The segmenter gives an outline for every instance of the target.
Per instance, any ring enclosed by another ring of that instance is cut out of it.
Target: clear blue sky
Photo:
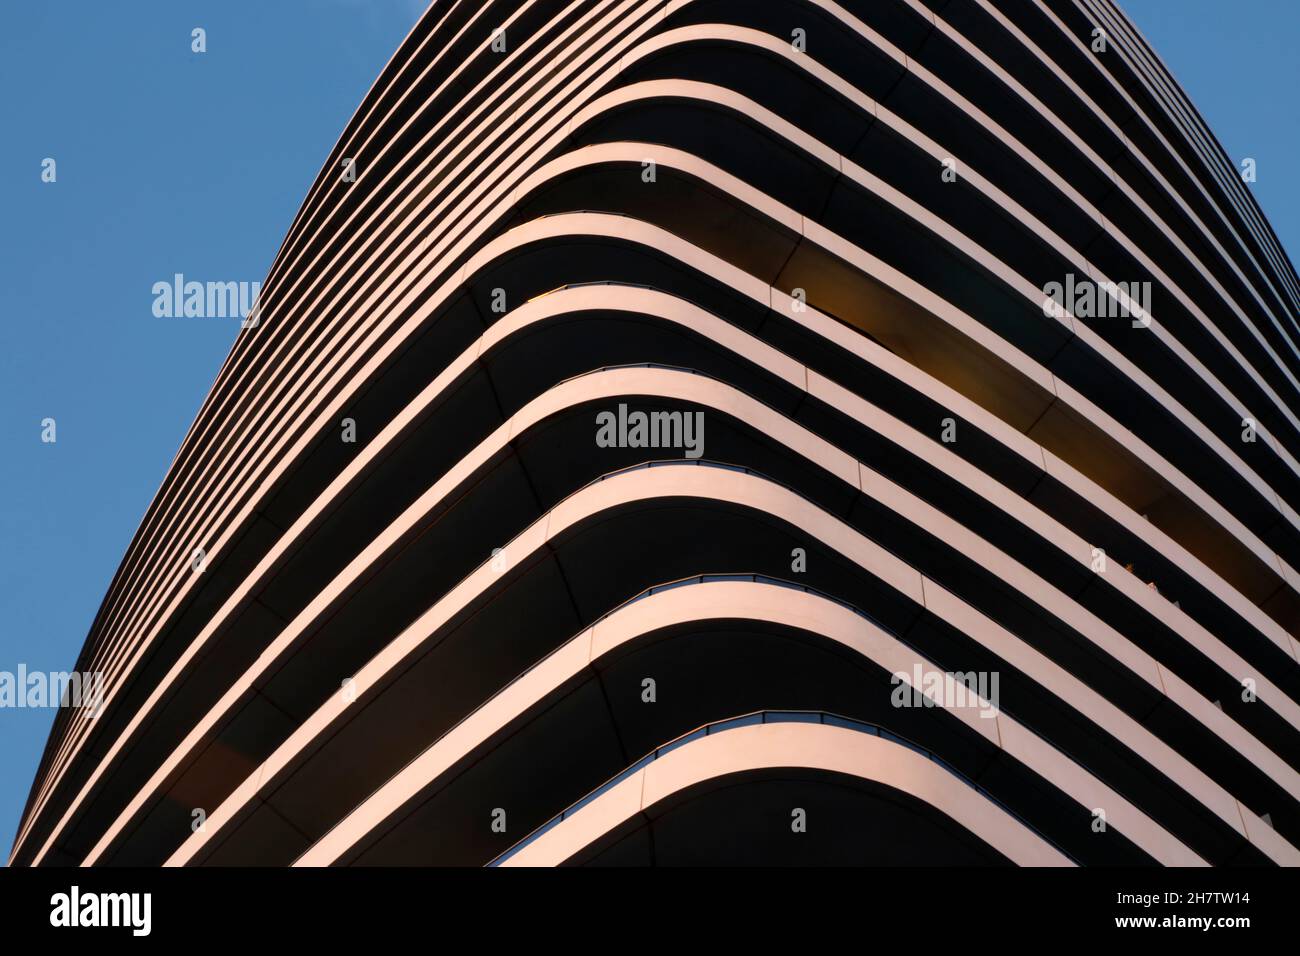
[[[0,264],[0,671],[71,669],[108,583],[234,339],[238,322],[226,319],[160,319],[153,316],[151,286],[179,272],[202,280],[261,281],[310,184],[358,103],[425,7],[417,0],[84,0],[5,3],[0,26],[0,217],[5,236]],[[0,708],[0,860],[5,859],[54,712]],[[57,421],[57,443],[40,443],[40,421],[48,415]],[[207,53],[191,53],[191,29],[207,29]],[[39,181],[44,157],[57,161],[57,183]]]
[[[1242,158],[1253,157],[1257,162],[1257,181],[1249,186],[1295,266],[1300,269],[1300,92],[1300,60],[1295,46],[1300,39],[1300,0],[1118,0],[1121,5],[1192,100],[1228,154],[1239,165]]]
[[[366,90],[423,8],[420,0],[130,0],[126,2],[39,0],[7,4],[0,24],[0,219],[6,235],[0,265],[0,671],[71,668],[109,581],[237,331],[231,319],[155,319],[150,287],[178,271],[199,279],[260,281],[320,164]],[[1300,33],[1300,4],[1292,0],[1127,0],[1126,6],[1234,156],[1252,155],[1260,163],[1256,194],[1291,255],[1300,254],[1300,129],[1294,40]],[[52,711],[4,709],[0,711],[0,859],[5,857],[50,724]],[[190,31],[198,25],[207,30],[208,53],[190,53]],[[40,421],[56,418],[58,443],[40,443]],[[39,181],[44,157],[57,160],[57,183]]]

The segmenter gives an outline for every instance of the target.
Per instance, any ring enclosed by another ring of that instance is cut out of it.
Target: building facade
[[[1300,281],[1242,178],[1158,59],[1112,0],[436,0],[379,76],[310,190],[262,287],[257,322],[243,329],[111,584],[77,667],[105,675],[102,713],[59,712],[10,859],[15,865],[1294,864],[1300,861]]]

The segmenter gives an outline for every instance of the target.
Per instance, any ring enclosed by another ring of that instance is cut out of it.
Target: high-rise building
[[[105,675],[103,712],[59,712],[10,859],[18,864],[1297,864],[1300,844],[1300,281],[1243,179],[1159,60],[1112,0],[438,0],[409,35],[348,124],[288,231],[260,296],[112,582],[76,667]]]

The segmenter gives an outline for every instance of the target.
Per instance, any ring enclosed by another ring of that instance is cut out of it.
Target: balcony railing
[[[1022,824],[1071,861],[1077,863],[1074,857],[995,796],[928,749],[879,725],[823,711],[764,710],[712,722],[682,735],[652,751],[554,816],[488,863],[489,868],[499,866],[563,821],[573,816],[602,795],[664,755],[693,741],[743,727],[777,723],[808,723],[834,726],[879,737],[908,748],[938,765]]]

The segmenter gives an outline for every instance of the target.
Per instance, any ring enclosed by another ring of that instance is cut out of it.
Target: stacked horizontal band
[[[620,789],[670,772],[646,766],[516,854],[519,861],[612,860],[652,832],[701,827],[723,800],[826,800],[846,813],[900,814],[939,861],[1295,863],[1300,836],[1300,435],[1295,275],[1264,221],[1120,12],[1102,1],[834,3],[830,0],[530,2],[434,3],[378,79],[309,193],[263,286],[259,325],[242,332],[111,585],[78,666],[106,674],[107,704],[98,718],[65,711],[55,723],[10,860],[18,864],[485,862],[647,751],[740,713],[794,710],[841,715],[916,742],[960,773],[920,771],[913,751],[839,727],[811,731],[809,748],[843,757],[789,767],[770,733],[708,736],[657,799],[600,810]],[[832,628],[791,621],[768,584],[746,584],[750,613],[711,584],[665,625],[658,598],[626,603],[650,586],[718,573],[800,580],[819,619],[848,602],[892,651],[882,659]],[[889,706],[896,649],[927,668],[1001,676],[997,718]],[[630,407],[703,422],[693,467],[622,469],[684,452],[601,444],[595,423]],[[1143,321],[1044,310],[1045,289],[1066,278],[1096,285],[1148,283]],[[621,715],[611,680],[621,654],[655,661],[660,679],[693,686],[692,702]],[[745,695],[693,679],[689,633],[755,667]],[[590,686],[611,704],[583,725],[615,746],[563,745]],[[508,743],[547,739],[564,771],[529,793],[537,768]],[[820,660],[854,649],[856,682],[815,691]],[[636,638],[605,660],[591,636],[617,618]],[[1114,56],[1092,52],[1086,22],[1106,30]],[[952,781],[986,795],[956,809]],[[877,755],[891,773],[864,772],[858,753]],[[795,850],[768,834],[776,859]]]

